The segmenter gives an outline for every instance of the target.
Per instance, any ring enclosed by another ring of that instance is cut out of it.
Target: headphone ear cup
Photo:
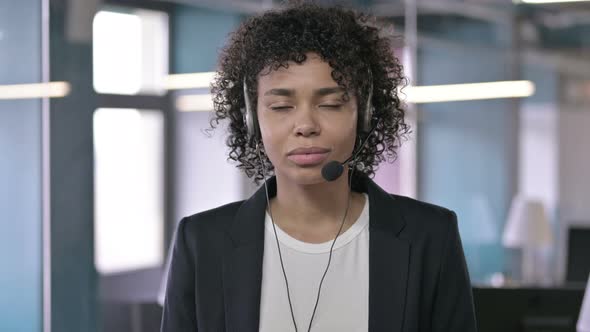
[[[245,118],[245,122],[247,127],[248,135],[250,139],[259,139],[260,135],[257,120],[256,113],[248,106],[247,108],[246,106]]]
[[[247,84],[244,78],[243,84],[244,102],[245,106],[245,110],[243,110],[244,118],[244,123],[246,124],[248,137],[250,141],[255,140],[260,140],[260,135],[257,118],[255,110],[252,109],[252,105],[248,93]]]
[[[362,132],[366,133],[370,132],[371,128],[371,124],[372,116],[374,110],[371,103],[368,103],[367,107],[363,112],[361,120],[361,124],[362,128],[361,127]]]
[[[374,110],[373,107],[372,103],[373,91],[373,85],[371,81],[367,95],[366,106],[361,115],[361,130],[365,133],[367,133],[371,131],[371,122]]]
[[[253,136],[253,129],[251,123],[251,116],[249,115],[249,111],[247,107],[242,109],[243,121],[246,127],[247,131],[247,135],[250,140]]]

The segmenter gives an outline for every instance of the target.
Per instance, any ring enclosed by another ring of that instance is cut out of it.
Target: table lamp
[[[577,332],[590,332],[590,276],[587,284],[582,306],[577,324]]]
[[[522,265],[522,281],[526,283],[535,283],[537,277],[535,271],[537,251],[542,248],[550,246],[553,242],[553,233],[543,203],[537,200],[529,199],[521,195],[517,195],[513,200],[509,213],[508,219],[503,233],[502,242],[505,247],[511,248],[522,249],[523,254]]]

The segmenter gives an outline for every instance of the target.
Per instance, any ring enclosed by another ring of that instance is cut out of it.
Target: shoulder
[[[442,206],[437,205],[430,203],[418,200],[408,197],[399,195],[391,194],[391,197],[398,203],[404,214],[408,216],[415,217],[420,217],[424,219],[434,219],[447,218],[455,213],[449,209]]]
[[[186,236],[194,238],[196,235],[210,235],[213,233],[223,232],[229,225],[232,221],[236,213],[244,201],[242,200],[233,202],[188,216],[184,217],[180,222],[177,229]]]
[[[430,203],[399,195],[391,195],[396,202],[402,214],[406,224],[404,230],[406,234],[413,238],[425,238],[431,240],[443,240],[449,237],[451,233],[457,228],[457,217],[454,211],[444,207]]]

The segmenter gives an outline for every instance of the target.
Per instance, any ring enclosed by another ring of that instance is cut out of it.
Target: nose
[[[319,124],[315,117],[314,110],[310,107],[306,107],[304,108],[300,108],[298,114],[295,125],[294,130],[296,136],[300,136],[307,137],[317,135],[321,132]]]

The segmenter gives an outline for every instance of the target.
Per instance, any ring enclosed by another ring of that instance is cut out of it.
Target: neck
[[[321,226],[329,224],[340,223],[349,203],[349,195],[351,194],[348,182],[348,169],[345,169],[342,175],[336,180],[332,182],[326,182],[310,185],[303,185],[294,183],[279,174],[277,176],[277,194],[271,203],[271,208],[274,215],[281,216],[281,219],[302,226]],[[349,210],[351,209],[353,203],[351,198]]]

